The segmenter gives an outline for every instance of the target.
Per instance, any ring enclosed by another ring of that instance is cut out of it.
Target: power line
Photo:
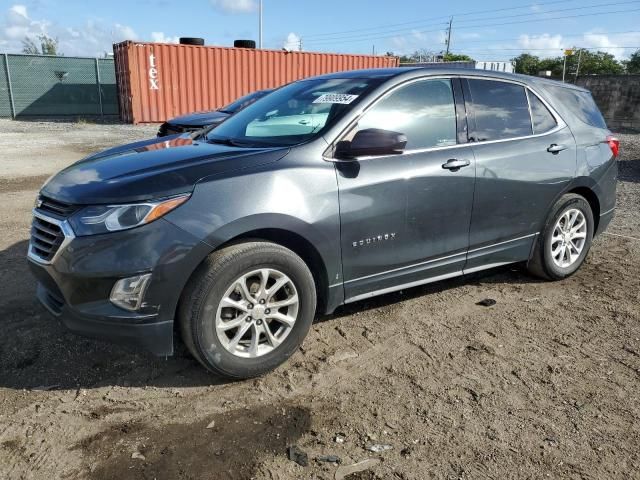
[[[620,10],[614,11],[594,12],[585,14],[569,15],[558,17],[552,17],[537,19],[530,19],[522,21],[502,22],[496,23],[469,25],[464,25],[456,28],[459,30],[462,29],[469,29],[479,27],[501,26],[508,25],[539,22],[543,21],[545,22],[557,20],[564,20],[570,18],[574,18],[594,16],[602,16],[623,13],[627,14],[630,13],[640,11],[640,9],[635,9],[631,10]],[[349,42],[353,42],[370,41],[376,39],[392,38],[397,37],[397,34],[394,35],[378,36],[373,37],[369,36],[365,38],[342,39],[333,41],[313,42],[313,45],[322,44],[331,44]],[[441,28],[436,30],[431,30],[413,31],[414,34],[420,34],[438,32],[442,32]],[[549,12],[540,12],[544,14]]]
[[[563,38],[567,38],[580,37],[592,35],[614,35],[623,34],[640,33],[637,29],[633,31],[624,31],[602,32],[582,33],[560,34]],[[462,44],[469,43],[477,44],[478,43],[492,43],[510,41],[520,40],[521,37],[511,37],[513,38],[491,39],[476,39],[460,40],[457,42]],[[547,34],[540,35],[530,35],[530,37],[535,38],[540,38]]]
[[[457,17],[464,16],[473,15],[481,13],[489,13],[527,8],[544,5],[555,4],[570,3],[578,0],[554,0],[552,1],[531,3],[522,5],[488,10],[482,10],[452,14],[440,16],[424,18],[424,19],[392,24],[387,24],[379,26],[333,32],[328,32],[305,35],[305,38],[312,38],[338,35],[348,33],[375,30],[382,28],[401,26],[412,24],[419,24],[427,21],[450,18],[452,15]]]
[[[572,8],[568,8],[552,10],[548,10],[534,13],[526,13],[507,16],[482,18],[463,21],[457,23],[473,22],[478,20],[480,21],[497,19],[504,18],[513,18],[527,16],[539,16],[551,13],[557,13],[577,10],[573,6]],[[580,10],[603,7],[613,6],[617,6],[640,3],[638,0],[631,0],[629,1],[604,3],[580,6]],[[484,24],[481,23],[476,25],[482,26]],[[563,17],[567,19],[571,17]],[[471,26],[467,24],[465,27]]]
[[[372,35],[385,34],[391,34],[410,33],[415,31],[417,27],[393,29],[387,29],[365,34],[358,34],[342,35],[338,37],[314,40],[310,43],[340,43],[345,40],[371,38]],[[471,20],[464,20],[457,22],[457,26],[466,22],[473,22],[491,20],[500,20],[525,16],[529,17],[575,10],[575,6],[571,8],[567,8],[551,10],[547,10],[533,13],[530,12],[512,15],[480,18]],[[631,1],[600,3],[581,6],[581,10],[609,6],[615,6],[633,4],[639,3],[638,0],[629,0]],[[426,27],[437,26],[446,27],[449,22],[439,22],[437,23],[423,24],[419,27]],[[425,33],[439,31],[439,29],[422,32]],[[305,40],[311,37],[305,35]],[[484,13],[492,12],[489,10]]]
[[[546,47],[544,48],[484,48],[480,50],[468,49],[464,49],[464,52],[477,52],[479,53],[497,51],[561,51],[566,48],[560,47]],[[576,49],[587,50],[595,50],[618,49],[640,49],[640,46],[617,46],[595,47],[579,47],[575,46]]]

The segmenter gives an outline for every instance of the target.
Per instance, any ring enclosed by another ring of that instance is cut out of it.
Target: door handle
[[[309,120],[305,119],[303,119],[298,122],[298,123],[304,125],[308,124],[309,122]]]
[[[470,161],[468,160],[456,159],[449,159],[446,163],[442,164],[442,169],[447,169],[453,171],[457,171],[461,168],[470,165]]]
[[[568,148],[566,145],[551,144],[547,149],[548,152],[554,154],[556,154]]]

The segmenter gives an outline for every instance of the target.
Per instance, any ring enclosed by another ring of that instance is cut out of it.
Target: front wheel
[[[304,261],[289,249],[276,244],[265,242],[249,242],[231,246],[213,253],[199,268],[190,282],[182,298],[179,315],[183,340],[194,357],[212,372],[229,378],[250,378],[272,370],[287,360],[301,344],[313,321],[316,305],[316,293],[313,277]]]
[[[536,240],[536,244],[533,256],[528,266],[530,272],[538,276],[552,280],[557,280],[565,278],[576,272],[582,264],[590,248],[594,231],[594,222],[591,207],[584,197],[576,194],[566,194],[559,199],[553,207],[543,230]]]

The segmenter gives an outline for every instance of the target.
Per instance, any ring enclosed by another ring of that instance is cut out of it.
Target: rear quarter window
[[[527,91],[531,111],[534,134],[540,134],[545,133],[555,128],[557,124],[555,119],[551,113],[541,100],[534,94],[530,91]]]
[[[552,86],[547,87],[555,97],[579,119],[586,124],[599,128],[606,129],[606,122],[594,101],[592,95],[588,92],[562,87]]]

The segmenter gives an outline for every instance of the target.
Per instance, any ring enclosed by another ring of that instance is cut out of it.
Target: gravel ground
[[[227,383],[208,375],[180,347],[175,358],[159,359],[137,351],[71,335],[37,305],[25,260],[32,202],[39,187],[50,173],[96,149],[154,135],[155,127],[0,121],[0,149],[3,153],[0,186],[4,207],[0,213],[0,322],[0,479],[92,478],[99,479],[259,479],[340,478],[339,466],[315,460],[320,455],[339,455],[342,467],[371,458],[371,468],[347,479],[526,478],[627,479],[639,475],[640,454],[640,135],[622,135],[617,215],[607,233],[596,240],[582,270],[562,283],[541,283],[515,266],[413,289],[351,305],[317,321],[300,351],[284,366],[261,379]],[[303,467],[286,458],[289,445],[296,445],[309,455],[309,466]],[[498,304],[488,308],[475,305],[484,298],[494,298]],[[366,449],[378,443],[392,448],[378,453]]]

